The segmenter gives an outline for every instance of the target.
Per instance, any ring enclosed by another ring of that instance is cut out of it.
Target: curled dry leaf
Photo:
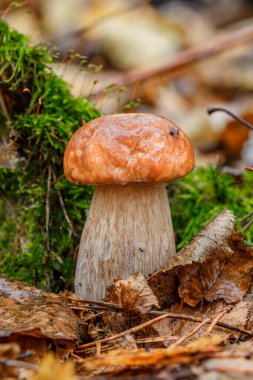
[[[54,347],[59,356],[63,356],[81,340],[83,326],[78,318],[68,306],[64,298],[52,293],[43,292],[35,288],[18,283],[0,279],[0,298],[1,302],[0,311],[0,343],[13,342],[18,342],[22,350],[35,349],[38,356],[40,356],[46,351]]]
[[[186,303],[191,306],[196,306],[201,300],[205,299],[210,302],[215,300],[222,299],[229,303],[239,302],[246,294],[250,286],[252,280],[253,260],[253,252],[250,248],[244,247],[242,241],[244,237],[236,231],[234,215],[230,211],[225,210],[214,219],[197,235],[163,268],[152,275],[148,282],[150,286],[160,303],[165,304],[173,303],[177,300],[178,296]]]
[[[131,275],[128,279],[124,280],[115,280],[111,286],[108,291],[108,297],[109,301],[120,305],[125,312],[135,312],[146,313],[154,308],[160,308],[156,297],[147,282],[143,275],[140,273],[136,275]]]

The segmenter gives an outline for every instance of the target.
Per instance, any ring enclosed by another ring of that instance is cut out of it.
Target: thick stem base
[[[123,186],[115,185],[98,186],[95,190],[89,212],[82,235],[76,267],[75,288],[77,295],[87,299],[100,299],[105,296],[106,287],[112,283],[115,278],[120,276],[123,280],[134,273],[140,272],[146,276],[163,266],[175,252],[175,245],[174,236],[166,190],[163,183],[134,183]]]

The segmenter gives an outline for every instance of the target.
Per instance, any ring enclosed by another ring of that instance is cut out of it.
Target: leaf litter
[[[252,287],[253,265],[253,250],[243,244],[243,237],[236,229],[234,214],[226,210],[219,214],[197,235],[166,265],[147,278],[140,273],[134,274],[127,279],[116,279],[108,289],[106,299],[101,301],[81,299],[69,292],[58,295],[44,292],[26,285],[1,279],[0,284],[1,305],[0,310],[0,373],[7,373],[15,379],[51,380],[57,378],[72,380],[93,377],[98,379],[121,378],[152,378],[179,379],[181,374],[187,373],[188,378],[209,379],[211,375],[218,379],[229,378],[246,378],[253,374],[253,348],[252,341],[253,308]],[[49,356],[48,351],[54,351],[55,356]]]

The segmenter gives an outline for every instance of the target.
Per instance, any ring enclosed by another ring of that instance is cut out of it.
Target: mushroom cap
[[[171,121],[163,117],[151,114],[139,113],[108,115],[96,119],[86,124],[74,133],[66,148],[64,156],[64,172],[67,179],[72,183],[95,184],[124,184],[132,182],[166,182],[184,176],[194,168],[194,154],[191,142],[181,129]]]

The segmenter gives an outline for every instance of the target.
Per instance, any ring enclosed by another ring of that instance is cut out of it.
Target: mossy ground
[[[26,37],[9,28],[7,24],[0,20],[0,77],[1,95],[5,102],[8,114],[5,109],[1,109],[1,129],[6,135],[6,130],[12,146],[20,158],[19,164],[13,169],[0,167],[0,209],[2,224],[0,238],[0,274],[14,279],[35,283],[38,287],[57,289],[66,285],[71,278],[73,265],[73,254],[77,245],[84,220],[84,210],[89,204],[91,189],[71,185],[63,178],[62,159],[66,144],[73,132],[85,122],[99,116],[99,112],[83,97],[76,98],[72,96],[66,83],[56,76],[51,68],[54,58],[44,46],[32,47]],[[63,200],[67,214],[75,229],[75,237],[64,214],[60,198]],[[46,207],[47,199],[49,207]]]
[[[0,20],[0,85],[1,95],[7,104],[8,116],[5,109],[0,109],[0,130],[7,135],[20,159],[19,164],[12,168],[4,167],[0,168],[0,217],[1,221],[0,242],[0,275],[34,284],[39,287],[57,291],[69,285],[73,274],[74,260],[85,218],[85,211],[89,206],[93,189],[89,187],[81,187],[69,184],[63,176],[62,159],[66,144],[73,132],[85,122],[99,116],[99,112],[86,99],[73,97],[65,83],[53,73],[51,68],[54,58],[44,46],[34,47],[30,46],[28,39],[10,28]],[[217,168],[210,167],[198,169],[187,177],[170,185],[168,190],[177,242],[179,249],[209,221],[211,217],[225,208],[230,208],[239,218],[253,210],[253,174],[247,173],[238,179],[224,174]],[[252,242],[252,227],[246,233],[247,242]],[[74,234],[66,216],[67,215],[75,230]]]

